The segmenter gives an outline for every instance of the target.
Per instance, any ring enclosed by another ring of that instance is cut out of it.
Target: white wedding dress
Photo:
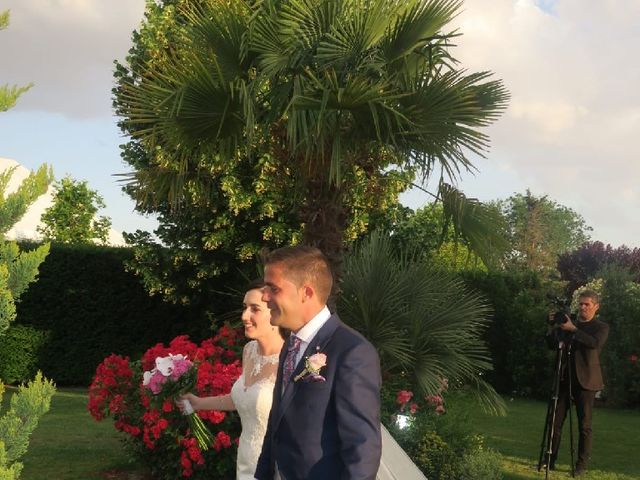
[[[276,378],[279,355],[261,356],[258,351],[258,343],[254,340],[246,344],[243,354],[243,372],[233,385],[231,392],[232,399],[241,419],[242,427],[238,448],[236,476],[237,480],[253,480],[257,463],[261,450],[272,402],[273,390]]]
[[[376,478],[379,480],[426,480],[425,476],[413,462],[410,458],[394,439],[384,425],[381,425],[382,443],[382,454],[381,463]]]

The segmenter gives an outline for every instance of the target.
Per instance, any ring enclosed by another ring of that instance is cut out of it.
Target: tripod
[[[563,340],[559,340],[556,352],[556,366],[554,371],[553,388],[553,394],[549,401],[545,422],[538,463],[537,470],[540,471],[544,464],[545,472],[545,479],[548,479],[549,473],[549,468],[552,461],[553,453],[553,439],[555,431],[555,426],[558,402],[561,394],[561,385],[564,372],[568,386],[567,397],[567,415],[569,416],[570,432],[571,468],[571,476],[574,477],[574,447],[573,430],[571,406],[573,402],[572,379],[571,338],[567,338]]]

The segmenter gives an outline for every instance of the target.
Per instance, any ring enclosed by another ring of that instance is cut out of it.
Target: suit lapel
[[[284,391],[280,400],[277,405],[277,414],[275,424],[277,426],[293,397],[301,382],[296,382],[292,379],[304,370],[305,366],[305,358],[312,355],[317,351],[322,352],[340,324],[340,320],[334,313],[320,329],[307,347],[300,362],[295,369],[291,380]],[[280,356],[281,363],[278,368],[279,381],[276,382],[276,386],[279,390],[278,394],[282,389],[282,373],[284,357]]]

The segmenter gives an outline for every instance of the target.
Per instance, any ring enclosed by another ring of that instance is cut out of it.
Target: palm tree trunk
[[[307,195],[303,206],[300,211],[300,216],[304,223],[303,240],[304,244],[317,247],[327,256],[334,276],[334,286],[332,297],[336,296],[339,292],[338,286],[342,276],[342,262],[344,251],[344,234],[347,222],[347,213],[344,205],[342,188],[334,183],[330,183],[325,178],[315,177],[309,179],[307,185]]]

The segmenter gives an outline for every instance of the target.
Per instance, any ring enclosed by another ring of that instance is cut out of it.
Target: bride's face
[[[254,289],[246,292],[243,304],[244,306],[242,316],[242,320],[244,327],[245,336],[250,339],[257,339],[269,335],[277,334],[277,327],[272,326],[270,322],[271,314],[266,302],[262,301],[262,292],[258,289]]]

